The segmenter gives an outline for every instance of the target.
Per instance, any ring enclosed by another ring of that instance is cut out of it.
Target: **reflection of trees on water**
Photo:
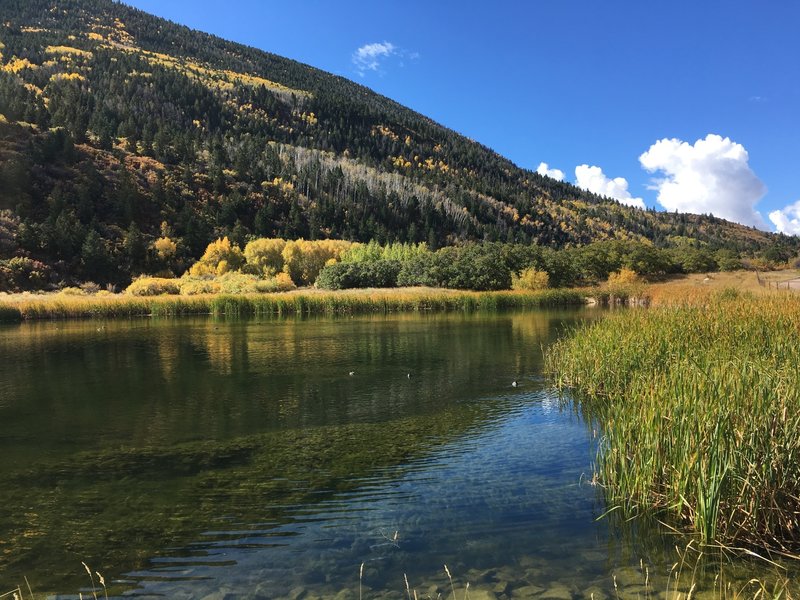
[[[550,334],[551,323],[562,319],[545,312],[482,317],[397,315],[386,318],[296,321],[237,322],[194,320],[183,322],[107,323],[99,333],[95,323],[65,323],[57,332],[50,327],[34,327],[38,335],[21,334],[21,353],[37,363],[37,369],[23,368],[14,377],[13,397],[24,398],[61,425],[47,437],[69,438],[93,447],[113,438],[119,444],[161,444],[200,437],[219,439],[276,428],[307,426],[334,422],[373,421],[420,412],[432,413],[453,402],[497,391],[516,378],[538,372],[541,347]],[[102,430],[89,433],[85,423],[102,422]]]
[[[113,568],[123,569],[214,526],[221,513],[246,523],[281,518],[277,505],[317,503],[333,494],[359,486],[358,479],[380,467],[383,478],[403,471],[388,468],[433,451],[441,444],[479,430],[494,414],[497,395],[506,393],[511,377],[538,369],[539,345],[546,340],[551,315],[534,313],[522,315],[477,316],[443,315],[298,321],[232,322],[206,320],[39,324],[20,327],[0,345],[0,381],[11,382],[0,414],[21,436],[1,459],[0,571],[24,573],[51,574],[53,583],[81,576],[73,558],[112,557]],[[26,494],[19,494],[19,482],[25,481]]]

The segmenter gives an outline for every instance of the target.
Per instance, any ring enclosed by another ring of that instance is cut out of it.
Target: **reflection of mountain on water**
[[[520,373],[531,374],[537,371],[541,346],[562,318],[540,313],[485,317],[442,316],[256,323],[196,321],[108,323],[99,332],[96,324],[66,323],[18,327],[0,344],[0,358],[15,355],[15,361],[2,360],[0,381],[14,381],[0,414],[16,436],[0,438],[3,451],[0,494],[0,568],[3,578],[34,574],[40,587],[60,588],[84,584],[80,560],[108,575],[128,570],[151,556],[167,556],[205,531],[247,528],[256,545],[281,543],[281,523],[297,518],[297,507],[307,506],[313,514],[341,495],[398,478],[441,445],[476,434],[504,413],[508,383]]]

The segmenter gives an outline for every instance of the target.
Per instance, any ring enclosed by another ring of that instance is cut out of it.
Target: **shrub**
[[[549,288],[549,274],[545,271],[541,271],[531,267],[522,271],[519,275],[512,275],[512,289],[519,290],[533,291],[545,289]]]
[[[181,290],[180,287],[180,280],[176,279],[159,278],[151,277],[140,277],[132,282],[126,290],[126,294],[137,296],[150,296],[179,294]]]
[[[180,295],[188,296],[193,295],[212,294],[219,293],[221,286],[216,280],[190,277],[184,276],[180,281]]]
[[[333,290],[340,289],[376,287],[381,288],[396,287],[402,265],[400,261],[392,260],[379,260],[366,262],[346,263],[336,263],[326,266],[320,273],[316,281],[316,287]]]
[[[625,285],[639,283],[642,281],[636,272],[628,268],[623,268],[618,271],[610,273],[608,277],[608,286],[619,285]]]
[[[287,242],[282,252],[284,263],[283,269],[297,285],[312,285],[323,268],[331,259],[337,261],[343,252],[352,246],[351,242],[336,240],[330,240],[308,241],[302,239]]]
[[[714,271],[718,270],[718,265],[714,257],[711,252],[704,248],[686,247],[673,249],[671,252],[673,260],[682,273],[701,273]]]
[[[264,238],[254,240],[248,243],[244,250],[244,255],[247,265],[243,270],[253,274],[260,275],[272,276],[279,272],[283,269],[284,261],[282,254],[287,242],[283,239],[277,238]]]
[[[403,286],[425,285],[426,286],[485,291],[507,289],[511,288],[511,271],[506,262],[500,244],[470,244],[459,247],[445,247],[434,253],[421,253],[404,262],[398,277],[398,285]]]
[[[413,286],[446,287],[453,275],[453,265],[447,262],[447,257],[441,251],[418,255],[403,263],[397,279],[397,286]]]
[[[716,252],[714,256],[720,271],[735,271],[743,268],[743,263],[739,256],[731,250],[723,249]]]
[[[579,273],[572,255],[569,251],[559,251],[549,248],[545,248],[542,252],[542,269],[548,273],[549,279],[549,283],[551,287],[561,287],[572,286],[576,284],[579,278]]]
[[[221,275],[229,271],[234,271],[239,269],[244,263],[244,257],[239,247],[231,244],[228,238],[224,237],[209,244],[201,259],[190,268],[190,274],[196,276]]]
[[[279,291],[286,291],[291,290],[296,288],[294,283],[289,276],[285,273],[278,273],[275,278],[275,281]]]
[[[259,280],[257,276],[242,273],[232,272],[228,272],[217,278],[216,282],[219,284],[221,293],[230,294],[249,294],[258,292],[257,285]]]
[[[78,287],[82,290],[88,295],[94,295],[98,293],[101,289],[99,285],[90,281],[88,281],[83,283]]]
[[[261,293],[280,292],[290,291],[296,288],[294,283],[288,274],[282,272],[277,274],[273,277],[257,281],[256,284],[256,290]]]
[[[43,263],[26,257],[16,257],[6,260],[0,260],[0,291],[28,291],[44,289],[51,274],[49,267]]]
[[[624,301],[642,297],[644,290],[644,284],[638,274],[632,270],[624,267],[618,271],[609,274],[607,283],[605,287],[605,291],[610,297],[609,299],[615,301]]]
[[[68,286],[63,288],[58,291],[58,295],[67,296],[85,296],[88,294],[82,288]]]

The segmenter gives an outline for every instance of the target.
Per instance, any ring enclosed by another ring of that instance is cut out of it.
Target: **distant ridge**
[[[109,0],[1,0],[0,17],[0,260],[25,257],[41,265],[51,279],[123,283],[133,274],[163,268],[151,255],[152,242],[166,236],[177,243],[176,269],[196,259],[210,241],[224,235],[241,244],[251,236],[425,242],[435,247],[471,240],[533,243],[557,248],[613,238],[650,240],[660,246],[690,242],[751,253],[773,244],[778,236],[712,217],[638,210],[518,167],[504,157],[359,84],[282,57],[190,29]]]

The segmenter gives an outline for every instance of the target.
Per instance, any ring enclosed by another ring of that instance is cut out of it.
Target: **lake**
[[[559,398],[542,377],[542,349],[572,324],[599,314],[586,309],[482,314],[426,314],[279,320],[154,319],[26,323],[0,327],[0,594],[28,580],[34,592],[64,599],[92,596],[92,582],[82,563],[88,564],[101,597],[100,572],[111,596],[224,599],[243,598],[382,598],[429,597],[516,598],[551,600],[656,597],[674,589],[712,590],[722,581],[738,590],[760,567],[744,560],[727,563],[718,581],[720,556],[699,558],[689,540],[654,522],[623,522],[608,511],[591,477],[597,434],[568,398]]]

